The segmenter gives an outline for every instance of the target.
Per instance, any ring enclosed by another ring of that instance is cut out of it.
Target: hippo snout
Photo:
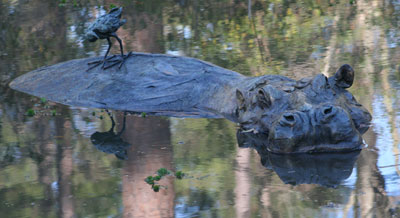
[[[356,150],[361,148],[362,142],[361,134],[357,130],[349,113],[339,106],[326,104],[325,105],[321,105],[308,111],[291,111],[283,113],[278,120],[278,121],[273,124],[269,132],[269,137],[268,150],[279,153],[289,153],[329,151],[337,151]]]
[[[313,125],[316,135],[322,136],[325,138],[329,138],[330,141],[335,142],[341,141],[353,136],[360,133],[357,131],[352,119],[348,112],[342,108],[338,106],[330,105],[323,105],[315,110],[315,112],[310,112],[315,114],[315,119]]]

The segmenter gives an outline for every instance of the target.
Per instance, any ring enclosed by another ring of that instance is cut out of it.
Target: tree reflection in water
[[[362,150],[355,164],[351,176],[343,181],[334,189],[312,184],[291,185],[283,183],[278,174],[260,165],[260,156],[251,149],[237,149],[234,126],[222,120],[201,120],[127,117],[127,129],[122,135],[122,140],[130,144],[127,161],[121,162],[115,157],[97,152],[86,133],[92,133],[109,124],[107,120],[98,121],[82,110],[56,105],[62,116],[27,118],[24,113],[40,101],[8,89],[7,83],[17,76],[42,66],[77,58],[103,55],[107,44],[82,42],[85,27],[96,15],[106,11],[94,1],[79,1],[76,7],[71,0],[63,7],[58,7],[59,1],[45,0],[26,1],[3,1],[0,5],[0,197],[0,213],[12,217],[125,216],[136,215],[160,217],[184,216],[245,217],[259,216],[266,217],[325,217],[398,217],[400,209],[399,130],[400,52],[399,45],[400,33],[399,29],[400,7],[398,1],[361,0],[317,1],[283,1],[251,0],[252,24],[248,17],[247,1],[184,1],[136,1],[112,2],[123,7],[128,24],[118,31],[128,51],[179,54],[198,58],[249,75],[279,74],[295,78],[314,75],[320,72],[328,74],[344,63],[354,66],[357,77],[351,91],[362,104],[374,115],[373,125],[364,137],[369,147]],[[161,167],[177,168],[202,179],[176,181],[166,184],[169,188],[156,194],[143,182],[144,177]],[[118,113],[116,121],[122,124],[122,115]],[[108,6],[111,2],[105,1],[103,6]]]

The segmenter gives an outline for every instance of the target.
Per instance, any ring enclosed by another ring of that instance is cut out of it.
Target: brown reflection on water
[[[395,102],[398,101],[396,92],[397,90],[392,87],[389,81],[390,75],[389,73],[390,69],[386,68],[381,71],[380,75],[382,75],[382,87],[384,98],[383,102],[388,114],[390,122],[391,134],[393,140],[393,144],[391,145],[393,154],[395,157],[395,168],[398,176],[400,176],[400,164],[399,157],[400,155],[399,150],[400,140],[399,133],[400,131],[396,125],[400,123],[397,116],[397,112],[400,108],[400,104]]]
[[[121,29],[119,34],[126,39],[124,45],[130,50],[141,52],[156,53],[163,53],[164,51],[161,44],[161,38],[163,29],[162,20],[162,14],[152,14],[144,12],[139,12],[132,7],[126,8],[126,10],[132,13],[126,13],[125,16],[127,20],[131,25],[131,26],[138,27],[133,33],[127,29]]]
[[[154,192],[149,185],[144,182],[145,178],[151,175],[160,168],[164,168],[174,171],[173,156],[173,152],[171,144],[171,137],[168,119],[156,117],[139,118],[139,117],[128,116],[126,122],[126,131],[122,134],[122,138],[131,145],[128,151],[128,158],[124,163],[122,170],[122,186],[123,192],[122,197],[124,208],[123,217],[173,217],[174,213],[174,201],[175,195],[173,178],[167,176],[160,181],[160,185],[166,188],[161,188],[159,192]],[[159,37],[162,33],[162,18],[161,14],[150,14],[146,12],[140,12],[133,6],[125,8],[124,18],[133,26],[141,27],[132,33],[127,29],[121,29],[118,34],[125,40],[124,45],[128,50],[132,50],[153,53],[162,53],[163,51]],[[122,116],[117,117],[122,121]]]
[[[390,118],[391,136],[393,139],[393,155],[398,154],[398,146],[399,142],[398,135],[398,131],[395,124],[396,116],[392,106],[392,93],[393,89],[388,82],[390,67],[390,53],[383,29],[376,25],[372,25],[371,20],[382,16],[379,9],[383,7],[383,1],[374,1],[370,2],[364,1],[357,1],[357,32],[361,37],[359,38],[365,51],[363,55],[365,59],[365,64],[361,69],[361,73],[364,78],[364,82],[370,94],[379,94],[375,91],[382,89],[384,107],[386,108],[386,113]],[[369,147],[362,152],[357,163],[357,180],[355,196],[353,204],[354,211],[358,212],[357,216],[366,217],[389,217],[393,215],[393,208],[396,208],[396,200],[389,196],[386,190],[385,179],[378,166],[379,153],[382,148],[376,147],[377,137],[373,131],[374,125],[364,137]],[[370,110],[374,115],[371,100],[362,102],[364,105],[368,105]],[[375,87],[373,75],[379,78],[381,87]],[[397,176],[399,176],[398,166],[393,166],[397,168]],[[398,165],[398,157],[396,157],[396,162]],[[356,209],[359,205],[360,209]]]
[[[56,165],[57,163],[59,193],[58,200],[60,205],[59,210],[59,216],[68,218],[76,216],[75,211],[75,205],[73,193],[72,189],[73,185],[72,184],[73,160],[72,156],[73,154],[73,146],[71,141],[72,135],[72,124],[70,120],[66,120],[62,117],[56,118],[56,134],[63,137],[64,140],[57,146],[57,156]]]
[[[356,190],[357,201],[353,204],[358,204],[360,208],[359,216],[364,217],[390,217],[390,213],[389,200],[387,194],[385,190],[385,185],[383,176],[381,175],[377,166],[377,156],[376,152],[364,150],[360,156],[357,167],[357,192]]]
[[[122,134],[122,138],[131,145],[128,151],[128,158],[124,163],[122,170],[122,181],[123,217],[172,217],[174,213],[174,187],[173,178],[168,176],[162,179],[160,184],[167,188],[161,188],[159,192],[154,192],[149,185],[144,182],[145,177],[152,175],[160,168],[165,168],[170,170],[174,169],[172,154],[171,139],[171,135],[169,129],[169,120],[155,117],[141,118],[128,116],[126,122],[126,131]],[[119,115],[118,120],[122,121],[122,117]]]
[[[399,5],[398,1],[361,0],[317,1],[201,1],[107,1],[100,3],[108,8],[111,3],[125,7],[123,17],[129,21],[118,32],[127,50],[160,53],[170,52],[199,58],[248,75],[281,74],[296,78],[323,73],[331,76],[340,65],[347,63],[353,66],[356,72],[355,82],[350,91],[378,119],[376,108],[381,108],[384,119],[375,121],[386,125],[387,132],[379,132],[376,122],[364,136],[368,146],[362,152],[353,171],[354,183],[345,183],[335,190],[309,184],[294,186],[284,184],[274,172],[261,166],[256,153],[246,149],[234,149],[234,128],[219,120],[180,121],[178,132],[170,133],[171,122],[161,118],[146,118],[128,117],[124,140],[131,144],[128,161],[122,163],[114,157],[93,149],[84,132],[79,130],[77,122],[69,118],[71,110],[65,107],[59,117],[29,117],[23,114],[39,100],[8,89],[7,83],[16,76],[39,67],[70,59],[104,54],[106,41],[93,43],[81,42],[85,26],[94,15],[102,10],[95,1],[84,1],[75,6],[69,1],[66,7],[58,7],[59,1],[3,1],[0,5],[0,104],[1,152],[0,212],[12,217],[23,217],[27,214],[36,217],[110,216],[141,217],[174,217],[174,207],[178,205],[195,212],[184,211],[186,216],[245,217],[277,217],[294,216],[321,217],[325,216],[380,217],[398,216],[400,197],[396,186],[400,175],[399,148],[400,139],[399,114],[400,109],[399,90]],[[178,162],[184,170],[202,179],[188,179],[180,181],[162,180],[168,188],[155,193],[142,180],[160,167],[174,169]],[[88,124],[109,122],[80,112],[78,116]],[[386,158],[394,158],[393,166],[384,166],[378,162]],[[248,16],[248,2],[251,2],[251,20]],[[118,53],[118,47],[114,40],[113,53]],[[22,154],[6,154],[13,149]],[[384,169],[393,169],[394,174],[389,174]],[[93,202],[91,207],[81,205]],[[381,137],[389,140],[380,143]],[[171,142],[176,137],[183,139]],[[389,39],[392,32],[395,39]],[[122,190],[117,188],[122,182]],[[383,153],[388,147],[390,152]]]
[[[44,185],[44,200],[40,206],[41,217],[49,216],[49,212],[55,201],[55,200],[51,186],[52,182],[56,180],[56,179],[53,173],[53,165],[56,161],[57,152],[58,150],[56,145],[52,139],[51,128],[48,124],[49,120],[45,119],[40,119],[35,125],[34,129],[36,130],[39,138],[38,142],[39,144],[39,154],[43,155],[43,160],[39,164],[38,168],[38,172],[39,182]]]
[[[236,217],[250,217],[251,211],[250,212],[251,192],[251,177],[248,172],[250,168],[250,155],[251,149],[238,149],[236,157],[236,164],[235,177],[236,181],[235,192],[235,201]]]

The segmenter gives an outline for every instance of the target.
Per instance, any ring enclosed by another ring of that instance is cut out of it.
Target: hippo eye
[[[330,114],[332,111],[332,107],[329,107],[323,110],[324,115],[325,114]]]
[[[239,108],[239,110],[246,110],[245,99],[244,95],[238,88],[236,91],[236,97]]]
[[[272,103],[272,99],[268,92],[266,92],[262,89],[259,89],[257,95],[257,103],[258,103],[260,107],[264,109],[270,107]]]

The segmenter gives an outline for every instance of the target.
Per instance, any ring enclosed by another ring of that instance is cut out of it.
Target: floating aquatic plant
[[[165,176],[166,175],[171,173],[165,168],[159,168],[161,169],[157,170],[157,174],[161,177]]]
[[[148,176],[145,180],[146,183],[152,185],[154,185],[154,180],[152,176]]]
[[[154,192],[158,192],[160,188],[160,185],[153,185],[152,188]]]
[[[181,171],[178,171],[173,174],[168,170],[165,168],[159,168],[156,172],[154,176],[149,176],[144,179],[145,182],[150,185],[154,192],[158,192],[159,190],[162,186],[156,183],[156,181],[159,181],[164,177],[168,175],[170,175],[174,176],[178,179],[182,179],[185,175],[186,174]],[[165,186],[164,188],[166,188]]]
[[[116,5],[112,4],[111,3],[109,7],[110,9],[110,10],[117,7]]]
[[[26,113],[26,115],[31,117],[35,115],[36,113],[34,109],[28,109]]]
[[[158,175],[152,178],[156,181],[159,181],[161,178],[162,177]]]
[[[178,179],[182,179],[185,175],[182,171],[178,171],[175,173],[175,177]]]

